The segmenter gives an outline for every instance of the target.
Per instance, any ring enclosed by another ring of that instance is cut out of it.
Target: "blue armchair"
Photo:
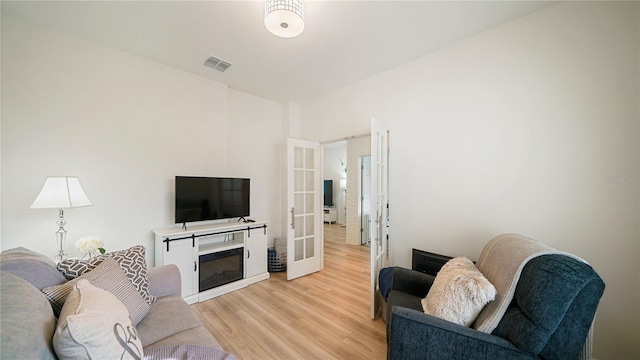
[[[424,314],[420,301],[427,293],[434,277],[399,267],[383,269],[381,276],[381,295],[383,302],[383,317],[387,323],[388,359],[579,359],[592,324],[598,304],[606,285],[591,266],[572,257],[556,254],[535,257],[522,270],[512,302],[496,328],[490,335]]]

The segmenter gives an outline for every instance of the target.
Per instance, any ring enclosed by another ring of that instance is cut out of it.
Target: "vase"
[[[84,253],[81,258],[83,260],[89,260],[100,255],[100,252],[98,250],[92,251],[94,250],[91,250]]]

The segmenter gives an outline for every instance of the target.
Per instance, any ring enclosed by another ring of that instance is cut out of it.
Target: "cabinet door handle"
[[[198,262],[194,261],[194,272],[197,271],[197,263]]]
[[[247,258],[250,258],[250,251],[251,250],[247,249]]]
[[[290,213],[291,211],[291,228],[294,229],[295,229],[294,220],[294,209],[292,206]]]

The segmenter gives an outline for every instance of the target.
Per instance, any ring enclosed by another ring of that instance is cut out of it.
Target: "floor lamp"
[[[55,258],[56,262],[63,260],[66,256],[64,249],[64,244],[66,236],[64,213],[64,209],[87,206],[93,205],[83,190],[77,177],[47,177],[47,178],[40,192],[30,207],[30,209],[58,209],[59,217],[57,221],[58,228],[56,235],[59,251]]]

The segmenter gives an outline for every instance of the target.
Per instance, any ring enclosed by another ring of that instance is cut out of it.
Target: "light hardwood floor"
[[[246,288],[191,306],[194,311],[216,338],[224,349],[232,353],[239,359],[386,359],[386,344],[385,325],[381,318],[370,320],[369,306],[369,247],[348,245],[344,243],[345,228],[335,224],[325,226],[325,266],[322,271],[291,281],[286,281],[286,273],[272,273],[270,279],[251,285]]]

